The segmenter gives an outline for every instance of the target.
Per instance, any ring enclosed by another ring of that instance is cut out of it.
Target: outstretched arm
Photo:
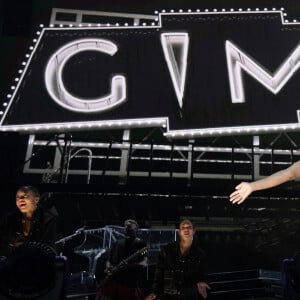
[[[258,190],[262,190],[274,187],[279,185],[285,182],[296,179],[296,178],[300,177],[300,160],[289,167],[285,169],[275,173],[263,179],[251,182],[243,182],[235,187],[236,191],[233,192],[230,196],[230,201],[234,204],[240,204],[244,202],[251,193]]]

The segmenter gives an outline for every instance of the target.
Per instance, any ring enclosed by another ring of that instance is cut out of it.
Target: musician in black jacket
[[[162,248],[158,258],[155,273],[153,287],[153,293],[147,296],[146,300],[150,300],[154,299],[161,300],[186,300],[207,299],[207,289],[210,288],[206,282],[205,276],[207,263],[205,255],[203,251],[199,246],[197,241],[194,237],[195,233],[194,227],[191,221],[187,220],[180,221],[179,230],[179,241],[171,243]]]
[[[40,202],[40,195],[37,189],[31,186],[24,186],[19,188],[16,194],[16,204],[18,211],[8,214],[1,220],[0,227],[0,256],[6,256],[16,247],[26,242],[41,242],[53,246],[56,238],[56,217],[50,213],[42,209],[39,204]]]
[[[147,257],[142,255],[134,255],[139,253],[140,250],[147,246],[144,241],[137,237],[138,223],[134,220],[129,219],[124,222],[125,230],[125,237],[115,242],[112,246],[110,250],[109,258],[107,262],[105,272],[108,275],[114,271],[114,267],[118,266],[121,262],[122,265],[115,274],[111,274],[111,278],[102,285],[101,283],[97,293],[96,300],[102,300],[106,299],[113,300],[144,300],[144,295],[138,285],[143,268],[147,265]],[[137,258],[130,260],[126,264],[122,264],[123,261],[132,256]]]

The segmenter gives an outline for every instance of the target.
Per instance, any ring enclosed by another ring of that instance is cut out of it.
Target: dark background
[[[49,186],[44,185],[36,179],[27,178],[22,175],[22,171],[28,136],[24,135],[2,133],[0,147],[1,181],[1,214],[14,209],[14,195],[18,186],[23,184],[34,183],[40,188],[41,192],[56,192],[47,205],[54,203],[61,217],[59,238],[65,236],[82,226],[95,227],[113,223],[120,225],[126,217],[135,217],[144,227],[159,226],[174,227],[177,223],[178,219],[184,216],[203,218],[203,224],[218,225],[214,218],[233,218],[235,225],[244,226],[245,230],[223,232],[223,230],[211,232],[204,230],[199,234],[204,247],[210,254],[212,262],[212,271],[243,269],[251,267],[261,267],[280,270],[280,260],[284,257],[291,256],[299,247],[298,237],[299,229],[297,221],[299,204],[297,199],[289,202],[272,201],[267,204],[270,209],[265,215],[258,211],[248,209],[258,204],[260,200],[254,201],[241,207],[234,207],[228,203],[227,196],[236,182],[220,182],[212,180],[208,185],[206,181],[198,184],[196,195],[202,193],[208,196],[201,200],[191,197],[188,201],[182,197],[171,197],[170,194],[188,194],[189,190],[185,186],[172,183],[167,193],[169,197],[157,198],[146,196],[140,198],[128,197],[128,191],[124,186],[122,195],[111,197],[104,197],[100,190],[101,186],[88,187],[76,184],[65,187],[61,185]],[[133,1],[91,1],[86,0],[54,1],[27,0],[11,1],[1,1],[0,72],[0,98],[4,99],[15,76],[28,46],[40,23],[48,24],[52,7],[152,14],[154,10],[168,9],[225,8],[285,7],[288,14],[288,19],[300,18],[300,1],[227,1],[143,1],[139,0]],[[299,194],[299,185],[291,184],[281,190],[276,190],[273,194],[283,197],[289,191],[289,197]],[[149,184],[148,189],[154,191],[158,186]],[[214,193],[224,197],[212,200]],[[96,193],[91,197],[87,196],[93,189]],[[261,195],[269,197],[272,192],[267,192]],[[288,208],[295,208],[293,216]],[[190,202],[192,211],[187,208]],[[261,217],[259,223],[256,217]],[[121,188],[116,185],[116,190]],[[202,143],[207,144],[205,139]],[[200,229],[201,221],[198,225]],[[251,223],[254,218],[255,222]]]

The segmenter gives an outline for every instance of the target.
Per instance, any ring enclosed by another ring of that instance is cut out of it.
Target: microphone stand
[[[83,227],[75,231],[75,233],[65,237],[55,242],[55,245],[60,244],[62,244],[62,250],[60,252],[60,256],[62,256],[63,250],[66,242],[73,239],[75,237],[80,234],[84,231],[85,227]]]

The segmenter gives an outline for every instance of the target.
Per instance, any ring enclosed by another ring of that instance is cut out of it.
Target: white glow
[[[274,74],[265,69],[257,62],[236,46],[232,42],[226,41],[226,53],[228,70],[230,85],[232,103],[241,103],[245,102],[244,89],[242,75],[242,69],[274,94],[277,94],[292,76],[298,69],[300,65],[300,45],[292,52]]]
[[[184,91],[186,78],[187,62],[188,56],[189,38],[188,33],[182,33],[165,33],[161,34],[161,41],[163,49],[164,54],[172,80],[175,91],[180,108],[182,108],[183,102]],[[180,49],[180,56],[176,57],[174,49]]]
[[[111,80],[111,92],[109,95],[95,99],[84,99],[76,97],[68,92],[64,85],[62,78],[63,68],[71,57],[81,52],[93,50],[112,56],[117,52],[118,48],[113,42],[102,39],[80,39],[65,45],[56,52],[52,56],[48,62],[45,73],[45,82],[48,93],[56,103],[65,108],[72,111],[88,113],[106,111],[115,107],[125,102],[126,100],[126,80],[124,76],[118,75],[113,76]]]
[[[277,124],[265,125],[245,126],[229,127],[221,128],[223,127],[215,128],[195,129],[179,130],[167,131],[164,135],[168,138],[187,138],[201,136],[201,137],[208,136],[220,136],[242,134],[255,134],[268,132],[289,131],[300,130],[300,123],[294,123],[292,124]]]

